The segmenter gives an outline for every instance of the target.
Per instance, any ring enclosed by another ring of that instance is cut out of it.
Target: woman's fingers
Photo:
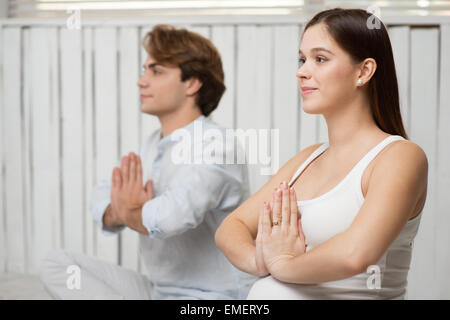
[[[270,209],[267,203],[265,201],[264,204],[263,212],[262,225],[262,232],[265,237],[270,235],[272,230],[272,223],[270,217],[271,214]]]
[[[258,222],[257,236],[256,238],[257,240],[260,239],[262,231],[262,225],[264,210],[264,203],[261,207],[259,215]]]
[[[290,211],[290,219],[291,223],[290,225],[291,231],[292,233],[297,235],[298,233],[298,226],[297,222],[298,218],[298,209],[296,195],[294,188],[290,188],[290,204],[291,202]]]
[[[281,208],[281,197],[282,193],[280,189],[278,188],[274,191],[273,196],[273,206],[272,215],[273,227],[277,227],[281,226],[282,215]]]
[[[298,219],[298,224],[297,222],[298,228],[299,236],[302,242],[305,243],[305,248],[306,246],[306,241],[302,226],[302,220],[300,219]]]
[[[291,214],[290,209],[291,205],[290,200],[290,194],[287,182],[283,182],[282,185],[282,201],[281,205],[282,213],[282,218],[281,222],[282,230],[287,230],[289,229],[290,215]]]

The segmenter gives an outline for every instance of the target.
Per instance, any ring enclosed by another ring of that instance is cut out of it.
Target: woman
[[[412,242],[417,232],[426,197],[428,165],[426,155],[418,145],[408,140],[401,119],[397,81],[391,45],[385,26],[381,23],[378,29],[368,27],[368,19],[373,19],[365,10],[336,8],[317,13],[305,27],[300,46],[300,66],[296,74],[301,92],[304,111],[311,114],[322,114],[327,122],[329,142],[310,145],[288,161],[261,189],[227,217],[216,232],[216,245],[236,267],[248,273],[262,277],[252,287],[247,299],[402,299],[406,297],[407,276],[411,258]]]

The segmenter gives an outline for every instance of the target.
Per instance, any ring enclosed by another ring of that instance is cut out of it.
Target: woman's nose
[[[303,65],[297,69],[296,73],[296,77],[300,79],[301,78],[309,78],[310,76],[310,74],[306,69],[304,65]]]

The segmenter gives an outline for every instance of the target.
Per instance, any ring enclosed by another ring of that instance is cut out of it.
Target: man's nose
[[[138,79],[137,84],[140,88],[148,86],[148,82],[145,80],[144,76],[142,76]]]

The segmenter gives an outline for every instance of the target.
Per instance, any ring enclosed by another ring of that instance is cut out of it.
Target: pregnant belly
[[[401,298],[402,291],[398,292],[394,290],[385,289],[387,295],[383,294],[383,289],[369,289],[367,286],[367,280],[368,274],[362,273],[350,278],[322,283],[316,284],[291,284],[282,282],[270,276],[257,280],[250,289],[247,300],[297,300],[348,299],[378,299],[388,295],[391,298]]]
[[[318,297],[314,297],[309,291],[314,288],[318,287],[315,285],[307,285],[291,284],[285,283],[273,278],[272,276],[267,276],[267,277],[260,279],[255,282],[250,290],[248,295],[247,300],[293,300],[318,299]]]

